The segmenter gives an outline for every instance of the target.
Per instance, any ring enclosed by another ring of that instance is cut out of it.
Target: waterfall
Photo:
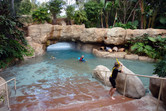
[[[47,51],[58,50],[65,50],[74,49],[75,48],[75,44],[74,43],[64,42],[58,42],[58,43],[51,45],[47,47]]]

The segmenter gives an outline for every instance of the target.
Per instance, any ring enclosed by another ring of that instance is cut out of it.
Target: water
[[[67,78],[72,77],[77,77],[79,76],[88,78],[92,81],[96,81],[95,80],[91,75],[94,68],[98,65],[103,65],[109,68],[110,69],[112,69],[113,65],[116,60],[111,58],[98,58],[91,54],[73,49],[68,49],[66,50],[53,50],[49,51],[44,55],[39,57],[33,58],[27,61],[22,62],[22,63],[9,68],[2,72],[0,75],[1,76],[7,80],[12,79],[10,78],[16,77],[17,81],[17,87],[23,87],[26,85],[38,84],[40,80],[61,80],[62,85],[63,83]],[[154,67],[154,65],[155,64],[146,62],[129,60],[119,59],[124,65],[132,71],[137,74],[152,75]],[[149,80],[150,79],[141,78],[141,79],[144,84],[146,88],[148,88]],[[79,62],[77,58],[81,56],[82,55],[84,55],[87,62]],[[17,96],[24,95],[20,88],[17,91]],[[35,94],[41,91],[36,90]],[[47,86],[42,86],[45,87],[49,87],[49,85],[45,85]],[[30,92],[26,92],[30,94],[32,93]],[[12,95],[14,95],[13,92]]]

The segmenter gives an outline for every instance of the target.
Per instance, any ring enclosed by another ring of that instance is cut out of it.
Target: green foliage
[[[84,9],[87,15],[88,23],[87,25],[86,23],[86,27],[96,27],[100,19],[99,20],[100,14],[101,8],[102,8],[100,4],[94,1],[90,1],[84,4]]]
[[[19,8],[19,13],[23,15],[26,14],[30,14],[31,8],[32,10],[32,5],[30,1],[31,0],[22,0]]]
[[[160,77],[166,77],[166,57],[165,55],[164,59],[159,62],[155,65],[154,74],[156,74]]]
[[[66,13],[67,17],[69,20],[73,19],[74,15],[74,11],[75,9],[72,5],[68,5],[70,6],[67,6]]]
[[[86,14],[87,13],[83,10],[77,10],[76,12],[75,10],[74,19],[75,23],[80,25],[88,21]]]
[[[63,5],[66,3],[62,0],[50,0],[47,5],[47,6],[49,9],[53,17],[53,24],[57,23],[56,22],[57,14],[61,13],[61,9],[63,9]]]
[[[48,13],[48,9],[44,7],[40,7],[35,11],[33,12],[32,17],[33,21],[39,23],[45,23],[45,21],[48,22],[50,22],[50,14]]]
[[[19,21],[24,24],[25,23],[33,23],[33,20],[31,15],[22,15],[21,17],[20,15]]]
[[[63,9],[63,5],[66,3],[62,0],[52,0],[48,3],[49,9],[53,15],[54,13],[57,14],[61,12],[61,9]]]
[[[7,4],[4,4],[4,2],[0,2],[0,35],[0,68],[4,68],[4,67],[8,66],[8,64],[16,59],[18,59],[22,60],[24,55],[26,55],[26,54],[28,51],[26,47],[27,45],[27,43],[24,37],[24,33],[21,29],[23,25],[18,21],[18,19],[10,15],[10,12]],[[5,7],[7,8],[4,8]]]
[[[125,29],[137,29],[138,23],[138,21],[133,21],[135,22],[129,22],[125,24],[124,24],[120,22],[115,24],[115,27],[121,27]]]
[[[166,52],[166,45],[165,47],[166,42],[166,38],[162,38],[161,36],[155,37],[157,38],[151,37],[147,36],[149,35],[144,35],[144,37],[138,37],[133,39],[129,41],[128,42],[130,47],[131,44],[131,51],[134,53],[141,55],[145,55],[155,59],[162,59],[164,56]]]

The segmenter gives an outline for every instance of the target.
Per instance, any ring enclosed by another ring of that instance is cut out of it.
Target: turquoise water
[[[12,79],[10,78],[16,77],[17,81],[17,87],[24,87],[22,86],[27,85],[38,84],[39,79],[40,80],[55,80],[59,79],[63,82],[66,78],[72,77],[83,76],[88,78],[93,81],[95,81],[95,80],[91,75],[94,68],[98,65],[103,65],[109,68],[110,69],[112,69],[113,65],[116,60],[111,58],[98,58],[93,55],[93,54],[80,51],[76,50],[74,50],[68,49],[70,50],[65,50],[59,51],[61,50],[52,51],[48,51],[45,55],[28,60],[21,63],[12,67],[8,68],[0,74],[0,76],[1,76],[7,80]],[[119,59],[124,65],[132,71],[137,74],[152,75],[154,67],[154,65],[155,64],[146,62],[129,60]],[[148,88],[149,80],[150,79],[141,78],[141,79],[144,84],[146,88]],[[87,62],[80,62],[76,59],[82,55],[84,55]],[[24,95],[20,89],[17,90],[17,95]],[[31,91],[27,93],[31,94]],[[36,93],[38,93],[37,90]],[[50,86],[45,86],[48,87]]]

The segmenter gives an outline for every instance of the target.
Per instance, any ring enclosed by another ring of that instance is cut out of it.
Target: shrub
[[[166,57],[165,55],[164,59],[159,62],[155,65],[154,74],[156,74],[160,77],[166,77]]]
[[[30,0],[22,0],[20,4],[19,11],[19,13],[24,15],[25,14],[30,14],[31,8],[32,8],[32,4],[31,4]]]
[[[78,10],[76,11],[75,12],[74,17],[74,21],[75,23],[80,25],[81,24],[86,23],[84,22],[88,21],[86,14],[87,13],[83,10]]]
[[[50,20],[50,14],[48,13],[48,9],[44,7],[39,7],[37,10],[32,13],[32,18],[34,22],[41,23],[50,22],[51,18]]]
[[[164,56],[166,52],[166,45],[165,47],[166,42],[166,38],[162,38],[161,36],[155,37],[157,38],[151,37],[147,36],[149,35],[144,35],[144,37],[139,37],[132,39],[129,41],[127,42],[129,43],[128,46],[132,46],[129,48],[131,48],[131,52],[135,53],[139,55],[145,55],[155,59],[163,59]]]
[[[129,22],[125,24],[121,23],[122,22],[117,22],[115,25],[115,27],[121,27],[125,29],[137,29],[138,23],[138,21],[133,21],[135,22]]]
[[[28,53],[27,44],[27,43],[24,37],[24,32],[22,30],[22,26],[23,26],[18,20],[18,18],[16,18],[10,15],[10,12],[7,4],[5,4],[2,0],[0,3],[0,68],[5,68],[9,64],[16,59],[22,60],[24,55],[31,55]],[[5,7],[7,8],[4,8]]]

